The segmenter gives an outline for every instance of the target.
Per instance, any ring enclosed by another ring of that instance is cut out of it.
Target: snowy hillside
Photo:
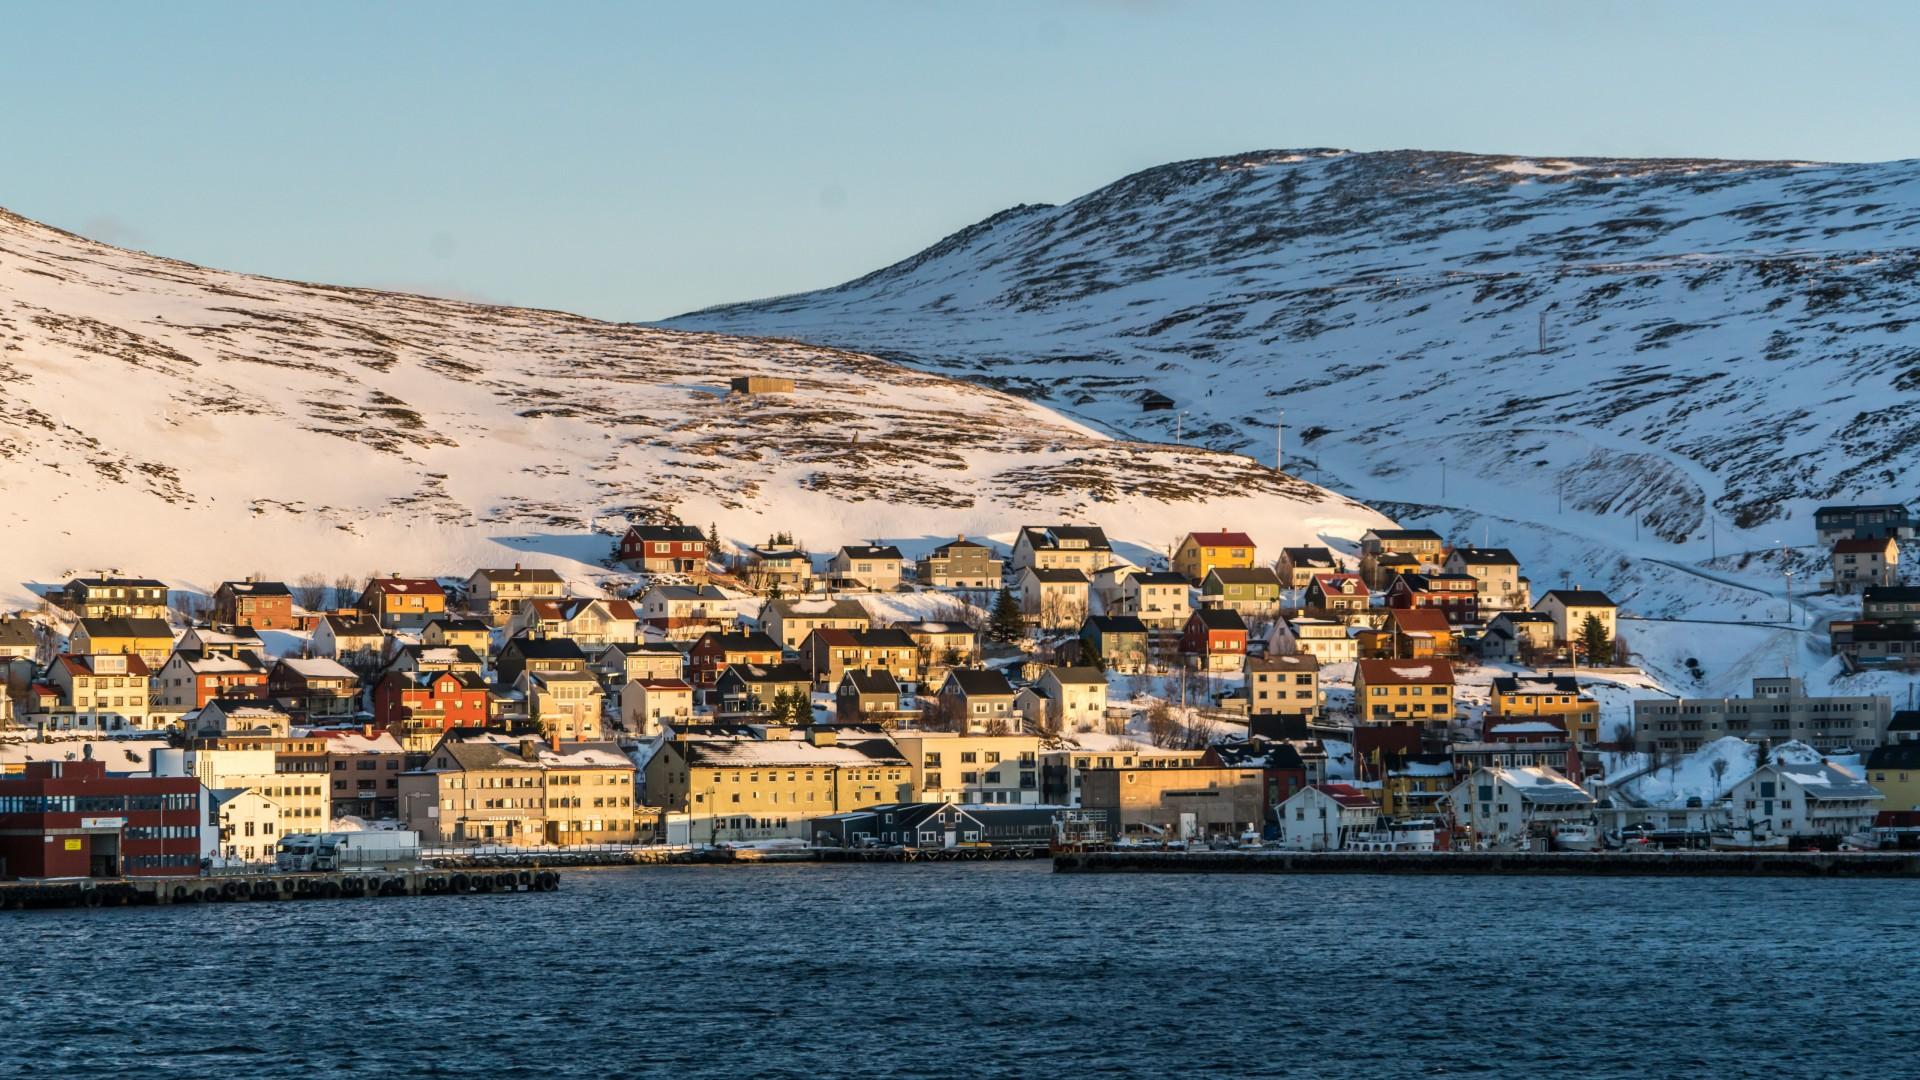
[[[520,560],[579,568],[605,557],[611,543],[589,526],[674,514],[749,544],[782,529],[819,548],[871,537],[924,548],[961,532],[1009,535],[1025,521],[1095,520],[1138,547],[1159,549],[1182,529],[1248,521],[1264,544],[1352,536],[1383,519],[1367,509],[1229,453],[1117,441],[1015,396],[836,349],[599,323],[571,315],[246,277],[108,247],[0,212],[0,608],[76,570],[119,569],[198,589],[243,573],[453,573]],[[790,375],[798,384],[792,395],[728,396],[728,378],[748,374]]]
[[[1670,160],[1535,159],[1438,153],[1304,150],[1186,162],[1142,172],[1062,206],[1018,206],[941,241],[915,257],[834,289],[695,312],[667,325],[794,338],[864,350],[1026,394],[1085,422],[1139,437],[1188,440],[1274,459],[1276,418],[1285,409],[1287,465],[1400,518],[1515,547],[1544,586],[1571,581],[1615,590],[1631,607],[1669,615],[1694,602],[1756,609],[1783,583],[1766,564],[1724,587],[1695,571],[1713,558],[1811,541],[1810,507],[1822,502],[1909,497],[1920,444],[1920,162],[1858,165]],[[1137,399],[1152,390],[1174,398],[1173,410],[1143,412]]]

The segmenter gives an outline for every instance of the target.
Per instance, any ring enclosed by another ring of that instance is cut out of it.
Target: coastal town
[[[288,851],[319,837],[398,831],[426,852],[854,849],[905,852],[980,852],[1113,847],[1309,851],[1847,850],[1910,846],[1920,831],[1920,713],[1876,694],[1811,694],[1793,673],[1754,678],[1748,696],[1696,699],[1649,691],[1612,598],[1576,584],[1537,590],[1512,552],[1417,529],[1369,529],[1354,545],[1263,548],[1232,526],[1186,532],[1159,553],[1127,559],[1097,523],[1025,524],[1006,542],[960,536],[910,557],[884,541],[816,553],[788,534],[741,546],[693,524],[659,521],[618,530],[594,581],[524,564],[476,568],[464,576],[236,577],[200,594],[140,576],[79,575],[0,623],[0,875],[20,879],[190,876],[287,865]],[[1813,540],[1829,554],[1831,594],[1859,600],[1859,618],[1830,621],[1830,648],[1850,673],[1919,663],[1920,587],[1904,583],[1898,552],[1914,526],[1903,506],[1822,507]]]

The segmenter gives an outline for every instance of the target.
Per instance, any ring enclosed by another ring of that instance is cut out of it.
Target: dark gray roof
[[[1095,526],[1058,525],[1038,527],[1031,526],[1022,528],[1030,547],[1037,550],[1054,549],[1059,547],[1062,541],[1079,541],[1089,550],[1111,550],[1111,546],[1102,528]]]
[[[1113,634],[1131,634],[1142,635],[1148,632],[1146,626],[1136,615],[1095,615],[1088,616],[1082,628],[1083,632],[1089,628],[1102,635]]]
[[[1002,672],[988,669],[950,669],[942,688],[943,692],[948,685],[955,686],[969,696],[1010,696],[1015,692]]]
[[[890,672],[882,670],[848,669],[843,673],[842,686],[850,684],[857,693],[864,695],[873,694],[898,696],[900,689],[899,685]]]
[[[761,665],[741,664],[729,665],[720,678],[725,679],[729,674],[744,683],[785,683],[810,682],[810,676],[797,662],[782,662],[771,665]]]
[[[1910,740],[1905,742],[1891,743],[1877,748],[1870,752],[1865,763],[1868,769],[1878,769],[1920,770],[1920,741]]]
[[[219,588],[241,593],[263,596],[291,596],[291,591],[284,583],[273,581],[242,581],[224,581]]]
[[[1519,565],[1517,558],[1506,548],[1456,548],[1453,554],[1469,565]]]
[[[103,619],[95,618],[81,619],[79,625],[86,631],[88,638],[107,637],[138,637],[149,638],[172,637],[172,630],[166,620],[157,618],[133,618],[116,617]]]
[[[34,626],[28,619],[0,619],[0,646],[34,646],[37,640]]]
[[[1238,612],[1228,608],[1199,608],[1194,610],[1191,617],[1199,620],[1211,630],[1246,630],[1246,625]]]
[[[903,630],[896,628],[879,628],[875,629],[846,631],[858,644],[865,647],[882,648],[913,649],[917,647],[911,637]]]
[[[1271,585],[1278,589],[1280,583],[1278,577],[1272,569],[1267,567],[1249,567],[1245,568],[1215,567],[1210,570],[1209,577],[1216,578],[1223,584],[1258,585]]]
[[[570,638],[540,638],[517,636],[508,641],[502,650],[503,654],[509,652],[526,659],[576,659],[584,662],[587,658],[576,642]]]
[[[1605,593],[1595,590],[1567,589],[1548,590],[1545,595],[1559,600],[1564,606],[1598,607],[1611,607],[1616,606]]]
[[[515,568],[493,569],[484,568],[477,571],[477,575],[490,582],[538,582],[550,584],[560,584],[564,580],[554,569],[513,567]]]
[[[1078,569],[1067,569],[1027,567],[1025,572],[1030,573],[1042,584],[1083,584],[1089,581],[1086,575]]]
[[[1380,540],[1410,540],[1414,539],[1438,541],[1442,539],[1438,533],[1429,529],[1372,529],[1371,534]]]
[[[854,559],[864,558],[900,560],[904,557],[897,547],[890,545],[843,545],[841,552]]]
[[[1166,571],[1156,571],[1152,572],[1143,572],[1130,575],[1130,579],[1145,585],[1184,585],[1189,584],[1185,576],[1176,572]]]
[[[1106,682],[1105,676],[1098,668],[1079,666],[1056,667],[1048,669],[1055,679],[1062,684],[1079,685],[1100,685]]]
[[[1863,601],[1867,603],[1882,602],[1920,602],[1920,586],[1872,586],[1863,589]]]
[[[988,545],[964,538],[960,538],[940,545],[932,550],[933,556],[943,556],[958,548],[976,548],[991,551]]]
[[[698,541],[703,542],[707,539],[698,527],[689,525],[633,525],[628,531],[642,541],[659,542],[679,541],[688,542]]]
[[[1249,658],[1248,667],[1255,671],[1269,671],[1286,670],[1303,672],[1318,671],[1320,667],[1319,658],[1311,653],[1297,653],[1295,654],[1269,654],[1263,657]]]
[[[1894,713],[1887,729],[1888,732],[1909,731],[1920,731],[1920,710],[1901,710]]]
[[[695,642],[695,649],[704,643],[723,652],[781,652],[781,646],[765,633],[758,631],[708,631]]]

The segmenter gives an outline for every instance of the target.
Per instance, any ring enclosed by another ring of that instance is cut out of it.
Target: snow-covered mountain
[[[23,586],[90,569],[120,569],[199,588],[242,573],[458,572],[520,559],[585,569],[611,549],[591,525],[676,515],[749,544],[779,529],[821,548],[870,537],[922,547],[962,532],[1007,535],[1025,521],[1096,520],[1139,547],[1158,549],[1181,530],[1248,517],[1268,544],[1354,536],[1383,517],[1235,454],[1117,440],[1014,395],[833,348],[608,324],[566,314],[249,277],[108,247],[0,211],[0,602],[22,600]],[[728,395],[729,378],[752,374],[792,376],[793,394]]]
[[[1637,555],[1692,560],[1810,538],[1809,508],[1824,501],[1908,496],[1920,448],[1920,161],[1855,165],[1689,160],[1540,159],[1443,153],[1299,150],[1183,162],[1139,173],[1062,206],[1017,206],[945,239],[909,259],[834,289],[694,312],[665,325],[790,338],[859,349],[1021,393],[1111,431],[1170,440],[1179,424],[1188,440],[1274,459],[1276,420],[1285,409],[1287,464],[1359,499],[1418,507],[1468,507],[1534,528],[1605,537]],[[1153,390],[1175,399],[1171,411],[1142,412],[1138,398]]]

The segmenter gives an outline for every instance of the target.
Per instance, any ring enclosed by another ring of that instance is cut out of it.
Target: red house
[[[1213,671],[1237,671],[1243,666],[1249,632],[1239,613],[1229,608],[1203,608],[1192,610],[1183,631],[1182,652],[1188,659],[1189,666],[1198,670]]]
[[[707,581],[708,546],[706,539],[696,527],[685,525],[637,525],[629,527],[617,547],[617,558],[631,569],[651,574],[675,574],[684,576],[699,585]]]
[[[1403,573],[1394,578],[1386,593],[1386,603],[1389,608],[1433,609],[1441,611],[1453,626],[1478,622],[1478,579],[1466,574],[1411,574]]]
[[[29,762],[21,775],[0,777],[0,878],[159,876],[193,876],[199,873],[201,834],[205,824],[200,781],[190,776],[109,775],[103,762],[93,759],[89,756],[77,761]]]
[[[420,730],[444,730],[457,727],[481,727],[486,725],[489,715],[489,699],[487,686],[483,678],[469,671],[408,671],[394,670],[381,679],[374,692],[375,721],[379,727],[393,729],[405,727]]]
[[[698,689],[711,690],[721,672],[731,665],[769,666],[780,662],[783,653],[780,645],[763,632],[726,632],[710,631],[699,638],[688,652],[689,681]]]

